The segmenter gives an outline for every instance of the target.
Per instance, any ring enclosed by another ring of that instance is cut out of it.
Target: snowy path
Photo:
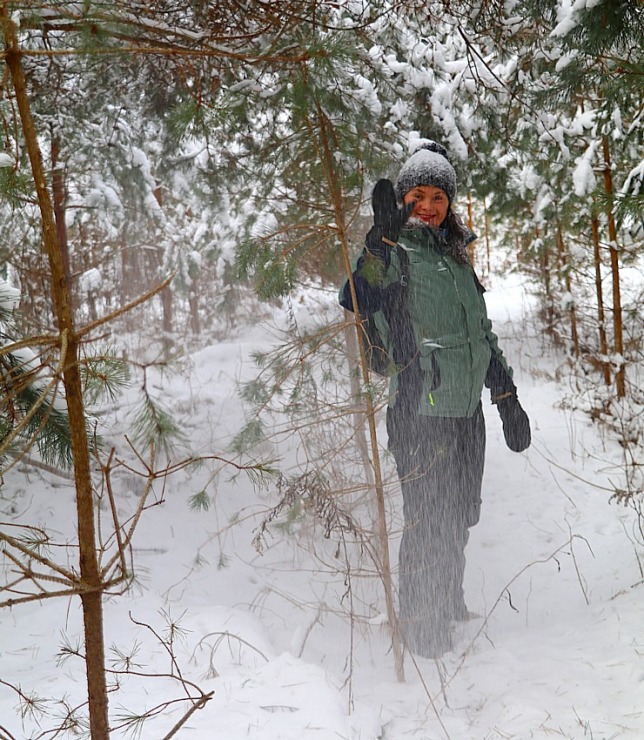
[[[107,649],[114,668],[122,662],[118,655],[135,648],[140,673],[169,674],[169,655],[144,623],[165,635],[169,621],[179,626],[172,643],[184,677],[215,695],[205,708],[193,714],[178,737],[218,740],[385,739],[444,740],[644,738],[643,583],[635,547],[629,536],[633,523],[630,512],[608,503],[609,486],[620,451],[583,418],[560,409],[563,390],[554,380],[557,360],[523,315],[525,297],[521,287],[506,279],[488,293],[488,304],[501,344],[514,368],[520,397],[533,422],[533,446],[521,456],[507,450],[494,409],[486,403],[488,446],[481,522],[472,530],[467,552],[466,593],[469,608],[484,617],[462,628],[455,651],[438,662],[406,659],[406,684],[396,683],[386,628],[359,620],[350,630],[343,572],[320,572],[329,552],[323,542],[307,553],[286,537],[261,558],[250,544],[257,521],[249,515],[272,502],[243,479],[234,484],[222,475],[211,510],[191,511],[187,499],[207,485],[209,472],[196,470],[169,485],[161,504],[145,514],[134,550],[140,581],[130,594],[106,600]],[[61,713],[52,700],[65,694],[71,705],[82,700],[84,682],[82,663],[74,657],[57,668],[55,656],[64,642],[74,644],[81,634],[78,604],[53,601],[0,611],[0,678],[46,698],[49,709]],[[214,450],[242,418],[233,383],[264,330],[255,326],[245,342],[216,345],[195,355],[189,379],[173,379],[164,391],[194,437],[193,446]],[[5,481],[5,492],[21,492],[16,509],[5,513],[16,521],[45,522],[63,538],[73,536],[73,495],[68,483],[15,473]],[[121,679],[124,690],[110,700],[114,726],[131,711],[184,695],[176,678],[128,678]],[[16,693],[0,683],[0,725],[18,737],[38,737],[38,727],[53,727],[52,719],[21,717]],[[164,711],[140,731],[145,740],[163,737],[188,708],[183,704]],[[355,573],[355,613],[366,614],[380,596],[373,578],[363,587]],[[134,481],[124,478],[118,492],[123,517],[137,504]]]

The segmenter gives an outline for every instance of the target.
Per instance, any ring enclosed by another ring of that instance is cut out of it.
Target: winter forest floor
[[[556,353],[537,327],[536,303],[517,274],[489,280],[488,307],[502,346],[513,367],[521,401],[532,421],[533,444],[519,456],[506,449],[496,411],[484,396],[488,438],[482,517],[468,541],[465,591],[469,609],[480,616],[457,633],[454,650],[439,661],[405,658],[406,682],[396,682],[381,587],[363,555],[348,553],[352,566],[348,576],[337,540],[301,521],[271,528],[263,556],[251,544],[262,516],[277,502],[273,483],[259,490],[245,477],[223,469],[214,483],[210,466],[185,469],[154,489],[154,505],[144,512],[133,550],[138,581],[128,593],[105,599],[106,648],[111,669],[131,672],[110,678],[121,686],[109,699],[114,737],[163,738],[187,710],[186,702],[167,705],[154,717],[125,731],[128,718],[187,694],[177,675],[215,695],[185,723],[177,736],[212,740],[338,740],[388,740],[615,739],[644,738],[643,544],[637,544],[634,511],[608,501],[620,474],[621,447],[583,414],[569,410],[564,357]],[[60,722],[67,709],[82,703],[85,684],[83,661],[74,654],[61,662],[60,655],[82,648],[79,602],[53,599],[0,611],[0,726],[17,738],[34,738]],[[255,373],[249,354],[271,339],[266,326],[258,323],[239,329],[235,339],[217,343],[190,356],[181,375],[155,377],[156,390],[180,421],[193,451],[222,453],[244,417],[236,382]],[[3,520],[48,527],[61,543],[74,537],[74,500],[71,482],[33,469],[10,471],[0,492]],[[115,480],[119,516],[123,521],[134,511],[140,494],[138,478],[124,472]],[[338,319],[334,293],[329,291],[298,303],[298,317],[326,312]],[[297,467],[306,456],[276,439],[260,451]],[[401,507],[395,485],[389,495],[392,559],[396,564]],[[124,406],[111,410],[106,437],[122,448],[118,430],[128,414]],[[41,698],[40,711],[32,711],[8,684]],[[208,509],[194,510],[188,500],[204,489],[213,498]],[[103,511],[104,533],[108,533],[108,511]],[[271,325],[282,319],[276,310]]]

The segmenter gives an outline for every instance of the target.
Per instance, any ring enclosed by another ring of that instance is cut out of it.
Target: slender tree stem
[[[602,141],[604,164],[603,172],[605,189],[608,199],[606,209],[608,221],[609,239],[609,248],[612,279],[613,311],[614,343],[614,350],[620,361],[615,377],[616,389],[618,398],[624,398],[626,394],[625,385],[625,371],[623,351],[623,329],[619,261],[618,256],[617,231],[612,202],[614,190],[613,184],[609,142],[605,134]]]
[[[559,258],[560,278],[563,280],[567,293],[572,297],[571,267],[564,239],[561,223],[558,220],[556,240]],[[574,301],[571,301],[569,312],[571,331],[572,352],[574,357],[579,357],[580,353],[576,311]]]
[[[373,473],[378,516],[378,530],[381,573],[385,595],[387,615],[392,632],[392,645],[397,679],[401,682],[405,680],[403,651],[399,625],[395,609],[393,582],[389,548],[384,488],[377,435],[374,404],[370,393],[366,393],[366,413],[372,457]],[[317,124],[321,147],[321,159],[334,207],[338,238],[342,249],[342,255],[345,271],[348,276],[353,305],[358,305],[350,262],[343,201],[339,186],[340,178],[335,176],[333,169],[333,158],[329,140],[328,120],[318,103],[317,112]],[[358,339],[361,371],[365,387],[369,386],[370,380],[361,325],[361,317],[357,309],[354,314],[355,326]]]
[[[602,266],[600,248],[599,223],[597,215],[594,208],[591,217],[591,224],[593,239],[593,248],[595,275],[595,284],[597,303],[597,316],[599,327],[599,336],[600,352],[602,356],[601,365],[605,384],[609,386],[611,382],[611,378],[610,365],[606,358],[608,357],[608,343],[606,329],[602,279],[601,270]]]
[[[63,251],[58,232],[51,198],[47,183],[35,125],[32,116],[24,71],[14,23],[9,16],[7,5],[3,4],[0,17],[3,28],[5,44],[5,59],[10,72],[31,167],[41,216],[44,246],[49,260],[53,297],[60,336],[67,338],[67,354],[63,369],[63,380],[68,411],[75,480],[80,568],[79,588],[83,611],[86,654],[86,664],[91,736],[93,740],[106,740],[109,736],[107,691],[105,675],[105,659],[103,637],[102,584],[97,559],[93,493],[91,481],[89,442],[87,435],[79,360],[79,339],[74,329],[73,313]]]

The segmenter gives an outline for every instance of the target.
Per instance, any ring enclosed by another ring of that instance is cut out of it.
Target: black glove
[[[377,257],[384,263],[385,268],[389,266],[390,260],[390,249],[396,246],[402,228],[414,208],[414,203],[399,208],[397,203],[393,183],[387,179],[381,179],[376,183],[372,196],[372,205],[374,216],[374,225],[366,235],[366,245],[368,252]]]
[[[502,421],[504,435],[507,446],[514,452],[522,452],[530,446],[531,438],[530,423],[527,415],[521,406],[516,395],[512,394],[504,398],[499,399],[496,403],[499,414]]]

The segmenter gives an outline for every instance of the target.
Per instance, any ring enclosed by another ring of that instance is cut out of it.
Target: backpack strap
[[[400,266],[400,283],[403,288],[405,293],[409,282],[409,258],[406,250],[402,247],[397,247],[396,250]]]
[[[409,313],[407,297],[409,282],[409,259],[405,249],[399,246],[395,248],[400,267],[400,277],[399,281],[388,286],[382,308],[383,313],[389,329],[389,340],[393,362],[400,367],[406,367],[418,354],[411,318]]]
[[[400,280],[389,286],[388,293],[382,307],[384,316],[389,328],[389,341],[393,361],[400,369],[398,376],[398,390],[395,407],[404,418],[412,419],[418,412],[418,403],[424,385],[417,344],[408,304],[409,274],[409,258],[405,249],[399,245],[396,249],[400,267]],[[436,371],[431,382],[431,389],[437,387],[440,382]]]

